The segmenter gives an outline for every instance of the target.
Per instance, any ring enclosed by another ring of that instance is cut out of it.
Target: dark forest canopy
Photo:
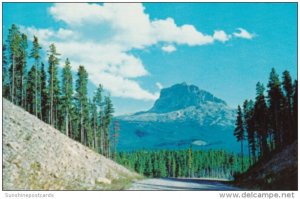
[[[260,160],[271,157],[274,152],[280,151],[287,146],[298,140],[298,91],[297,80],[292,80],[289,71],[283,71],[281,82],[279,76],[273,67],[269,76],[269,79],[266,92],[263,84],[259,82],[256,85],[256,96],[255,101],[249,100],[245,100],[243,104],[243,111],[239,105],[238,109],[235,129],[234,134],[239,142],[241,142],[241,153],[243,156],[243,143],[246,139],[248,143],[251,165]]]

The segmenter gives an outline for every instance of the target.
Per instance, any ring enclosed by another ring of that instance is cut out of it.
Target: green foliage
[[[193,151],[190,149],[185,150],[177,150],[171,151],[167,150],[151,151],[120,152],[118,153],[117,162],[139,173],[148,177],[199,177],[222,178],[232,179],[234,173],[246,171],[245,170],[250,166],[248,158],[244,158],[245,167],[242,170],[241,157],[231,153],[221,150],[203,151],[199,150]]]
[[[72,107],[73,86],[73,80],[72,76],[71,67],[69,59],[66,59],[64,69],[63,67],[62,76],[62,99],[61,97],[62,105],[62,109],[64,109],[64,113],[65,117],[64,116],[65,126],[64,126],[66,133],[66,135],[69,136],[70,115],[70,111]]]
[[[253,106],[252,100],[245,100],[243,107],[243,114],[238,106],[238,111],[236,125],[237,127],[234,133],[237,136],[239,132],[241,132],[243,125],[248,139],[249,153],[250,159],[253,165],[258,160],[269,158],[273,154],[272,151],[278,151],[296,140],[297,140],[298,114],[297,83],[297,79],[292,85],[292,79],[288,71],[284,71],[282,75],[282,83],[279,78],[279,77],[274,68],[272,68],[269,78],[267,94],[267,103],[265,99],[265,87],[259,82],[256,84],[256,98]]]
[[[50,117],[49,117],[51,125],[57,128],[58,127],[57,120],[60,102],[60,90],[58,76],[58,68],[59,60],[58,56],[61,54],[57,53],[56,48],[54,44],[49,45],[49,55],[48,60],[49,66],[48,70],[49,76],[48,90],[50,103]]]
[[[49,113],[48,115],[49,109],[49,104],[47,84],[47,80],[45,68],[44,64],[42,62],[41,66],[40,75],[40,96],[41,108],[40,106],[41,112],[41,118],[44,122],[48,122],[49,120]]]
[[[33,114],[35,110],[34,105],[35,105],[36,95],[38,93],[34,92],[35,90],[35,81],[36,71],[36,67],[33,65],[30,70],[27,77],[27,83],[26,94],[27,92],[26,99],[27,104],[26,109],[27,111]]]
[[[39,67],[40,63],[39,64],[40,58],[40,52],[39,52],[41,48],[39,44],[38,39],[35,35],[34,38],[32,46],[33,46],[30,54],[30,58],[33,58],[35,62],[36,71],[35,78],[35,87],[33,91],[34,93],[35,91],[35,98],[36,96],[35,103],[35,113],[36,117],[38,115],[38,111],[41,111],[41,102],[39,96],[40,92],[41,92],[38,85],[38,82],[40,82],[40,76],[38,74]]]
[[[114,110],[112,102],[109,96],[106,96],[104,100],[104,113],[102,123],[103,121],[103,138],[104,142],[103,149],[103,154],[108,157],[111,155],[109,132],[110,132],[110,129],[109,129],[111,121],[113,116]]]
[[[28,46],[26,35],[20,32],[18,27],[13,24],[9,30],[7,41],[7,45],[3,44],[2,48],[3,80],[3,96],[48,123],[61,131],[65,131],[68,136],[73,139],[82,141],[82,143],[109,157],[111,148],[109,139],[111,134],[110,130],[114,109],[110,97],[103,97],[103,88],[100,83],[93,98],[93,102],[89,102],[87,90],[88,78],[88,74],[83,66],[79,66],[76,83],[76,95],[73,94],[73,79],[70,61],[66,59],[61,78],[61,84],[58,77],[59,71],[59,55],[54,44],[49,45],[48,58],[48,67],[40,62],[42,53],[38,38],[35,35],[32,42],[32,48],[28,56],[33,59],[34,63],[27,74],[26,67],[28,54],[27,50]],[[116,148],[116,137],[114,137],[114,148]],[[114,130],[113,135],[119,134]]]
[[[87,145],[87,133],[88,127],[87,129],[88,117],[88,103],[87,90],[88,74],[83,65],[79,66],[78,72],[77,74],[78,78],[76,82],[76,92],[77,107],[80,117],[80,137],[81,143]]]

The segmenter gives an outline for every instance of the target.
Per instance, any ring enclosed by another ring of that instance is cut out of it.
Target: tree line
[[[259,82],[256,85],[256,96],[255,101],[251,100],[245,100],[242,107],[239,104],[237,111],[236,127],[234,133],[238,141],[241,141],[241,154],[243,157],[243,142],[247,139],[248,146],[249,159],[252,165],[259,160],[269,157],[274,152],[282,150],[285,147],[289,145],[298,139],[298,95],[297,80],[292,80],[289,71],[284,71],[282,75],[282,81],[274,68],[272,68],[267,86],[267,90],[265,93],[265,88],[263,84]]]
[[[32,42],[32,48],[28,51],[28,40],[26,34],[20,32],[19,28],[13,24],[9,30],[7,41],[2,47],[3,56],[2,54],[3,75],[2,79],[3,91],[3,96],[12,102],[64,133],[69,137],[75,140],[79,141],[83,144],[108,157],[112,157],[117,152],[111,150],[116,150],[116,145],[118,134],[118,122],[114,122],[114,131],[110,133],[110,128],[112,121],[114,110],[112,102],[109,96],[104,96],[103,86],[100,83],[91,100],[89,99],[87,87],[88,81],[88,74],[84,66],[80,65],[76,75],[77,79],[74,81],[70,59],[67,58],[64,63],[62,71],[59,71],[60,55],[57,51],[55,44],[51,44],[47,52],[48,62],[48,68],[41,60],[43,53],[41,46],[37,37],[35,35]],[[27,63],[29,58],[33,64],[30,68]]]
[[[244,158],[244,161],[241,161],[241,156],[221,150],[211,150],[207,151],[197,150],[193,151],[192,148],[184,150],[167,150],[147,151],[119,152],[117,158],[117,162],[147,177],[202,177],[217,178],[232,179],[235,174],[245,171],[250,165],[248,158]],[[244,170],[242,170],[241,162],[244,162]]]

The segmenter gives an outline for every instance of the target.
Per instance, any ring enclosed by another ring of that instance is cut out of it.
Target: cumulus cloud
[[[213,39],[214,37],[214,39],[224,43],[224,42],[228,41],[231,37],[231,35],[227,35],[223,30],[216,30],[218,31],[214,31]]]
[[[255,35],[250,33],[246,30],[242,28],[238,28],[239,32],[235,32],[232,34],[236,37],[246,39],[252,39]]]
[[[164,47],[163,45],[161,49],[166,52],[169,53],[176,51],[176,47],[173,45],[165,45]]]
[[[52,17],[57,21],[64,23],[64,27],[57,30],[50,29],[38,29],[34,27],[21,27],[30,36],[36,35],[45,49],[52,43],[56,44],[58,52],[62,54],[62,60],[68,57],[71,61],[74,70],[77,70],[78,65],[84,65],[88,71],[91,81],[96,85],[102,83],[112,96],[131,98],[142,100],[155,100],[158,96],[157,92],[150,91],[142,87],[135,78],[151,75],[139,57],[130,53],[134,49],[144,49],[155,44],[162,43],[161,50],[170,53],[175,51],[177,45],[198,46],[212,44],[216,41],[227,42],[231,37],[221,30],[215,31],[213,35],[208,35],[197,30],[194,26],[189,24],[177,25],[173,18],[159,19],[151,20],[144,7],[141,3],[133,3],[129,4],[121,3],[105,3],[101,5],[93,3],[55,3],[48,10]],[[245,34],[242,31],[240,28],[241,34]]]

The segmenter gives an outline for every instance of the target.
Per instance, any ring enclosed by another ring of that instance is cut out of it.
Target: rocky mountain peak
[[[154,105],[149,111],[150,112],[158,113],[162,113],[174,111],[186,108],[192,106],[197,106],[210,102],[227,105],[226,104],[226,102],[216,97],[210,93],[204,90],[199,89],[197,86],[193,85],[189,85],[185,82],[182,83],[173,85],[172,87],[162,89],[160,94],[160,98],[156,101]]]

